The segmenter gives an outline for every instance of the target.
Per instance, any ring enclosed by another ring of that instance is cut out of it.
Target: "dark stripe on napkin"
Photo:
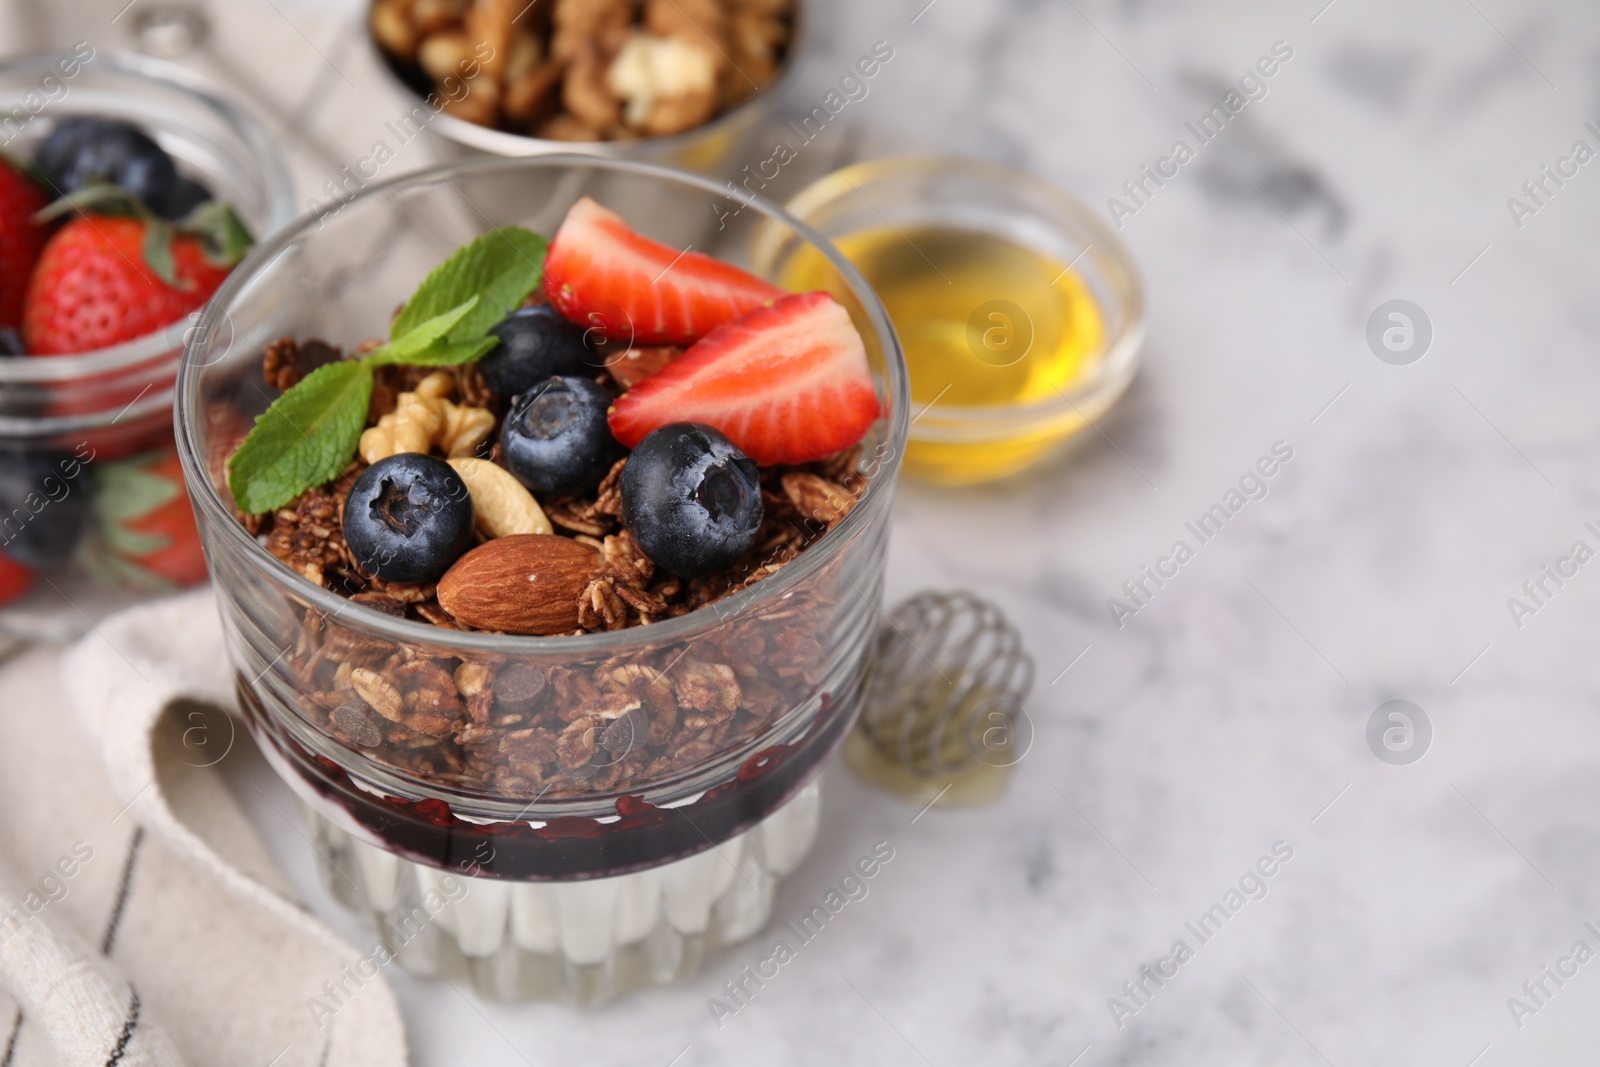
[[[142,825],[137,827],[131,841],[112,912],[101,945],[101,954],[110,957],[127,902],[138,855],[145,835],[145,830]],[[135,1007],[137,1007],[137,997],[135,997]]]

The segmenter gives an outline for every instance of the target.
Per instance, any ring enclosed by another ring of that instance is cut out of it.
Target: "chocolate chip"
[[[620,757],[644,745],[649,725],[648,717],[642,707],[634,707],[615,719],[604,729],[599,739],[599,745],[614,756]]]
[[[407,617],[407,605],[400,600],[378,592],[369,591],[356,594],[350,597],[352,601],[374,609],[394,617],[401,618]]]
[[[331,713],[332,723],[362,747],[375,747],[383,742],[383,735],[370,709],[360,701],[349,701],[338,706]]]
[[[545,689],[546,681],[544,673],[536,667],[523,664],[513,664],[501,670],[496,676],[494,687],[497,709],[514,713],[522,713],[532,710]]]

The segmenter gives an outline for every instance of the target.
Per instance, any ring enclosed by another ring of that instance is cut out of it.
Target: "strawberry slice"
[[[846,310],[826,292],[787,295],[713,331],[679,357],[617,399],[608,418],[614,436],[630,449],[652,430],[671,422],[696,421],[717,428],[760,465],[800,463],[823,459],[857,443],[881,414],[863,343]]]
[[[698,252],[677,250],[634,233],[618,215],[585,196],[572,206],[549,247],[545,264],[545,292],[549,302],[571,321],[597,329],[609,339],[646,345],[691,344],[718,326],[785,294],[782,290],[742,270]]]

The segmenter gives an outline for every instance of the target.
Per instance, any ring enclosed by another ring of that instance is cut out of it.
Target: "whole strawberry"
[[[0,605],[21,598],[31,589],[34,579],[33,570],[0,554]]]
[[[46,205],[47,197],[29,178],[0,159],[0,328],[15,329],[21,325],[27,282],[45,244],[48,231],[31,217]]]
[[[184,484],[181,464],[176,449],[169,447],[151,454],[104,465],[97,472],[97,542],[89,558],[90,565],[120,584],[131,588],[164,590],[204,582],[207,572],[199,535]]]
[[[229,273],[229,267],[214,261],[200,239],[166,230],[151,239],[150,228],[166,224],[141,218],[90,214],[74,217],[47,242],[27,289],[22,325],[24,339],[31,355],[49,355],[85,352],[132,340],[174,323],[205,303]],[[161,263],[162,248],[171,262]]]

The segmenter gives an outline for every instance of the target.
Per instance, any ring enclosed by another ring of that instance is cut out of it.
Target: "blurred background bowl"
[[[699,126],[680,134],[624,140],[574,141],[546,139],[485,126],[440,111],[427,125],[436,134],[435,143],[452,148],[457,159],[477,153],[511,157],[558,153],[582,153],[608,158],[656,163],[718,176],[727,160],[742,158],[741,146],[748,144],[774,114],[776,105],[798,74],[807,44],[808,0],[794,0],[788,41],[775,76],[752,95]],[[368,18],[365,32],[374,63],[385,73],[388,88],[395,97],[413,106],[425,100],[423,75],[389,53],[376,38]]]
[[[231,206],[258,241],[291,222],[295,212],[293,185],[276,142],[253,111],[233,101],[204,78],[180,66],[153,58],[91,50],[84,54],[40,54],[0,60],[0,148],[18,160],[31,160],[36,147],[64,118],[95,115],[128,121],[143,129],[173,158],[180,174],[198,181]],[[128,342],[80,354],[0,359],[0,449],[9,464],[39,464],[45,470],[67,455],[86,461],[80,493],[104,476],[111,461],[170,446],[174,381],[183,347],[198,313]],[[85,561],[115,555],[95,551],[97,519],[77,553],[69,562],[42,575],[29,595],[0,607],[0,634],[28,640],[63,641],[75,638],[106,613],[162,589],[110,580],[112,570],[92,571]],[[11,519],[17,501],[0,500],[0,514]]]

